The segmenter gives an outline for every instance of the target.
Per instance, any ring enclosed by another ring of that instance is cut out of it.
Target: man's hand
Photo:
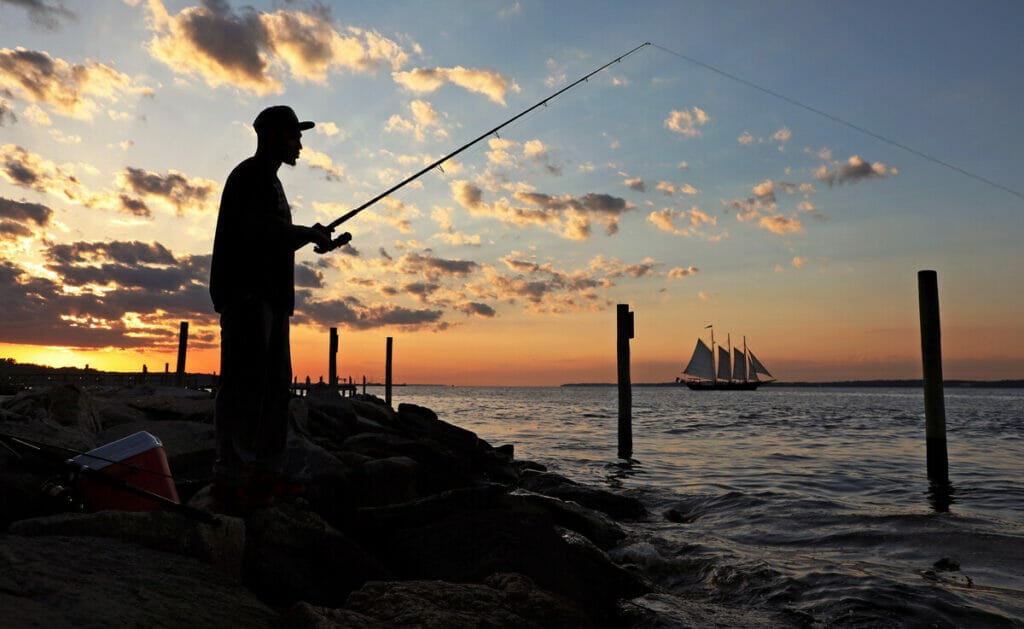
[[[352,235],[348,232],[344,232],[336,238],[332,240],[328,239],[326,246],[318,242],[318,244],[314,247],[314,251],[319,254],[323,254],[345,245],[352,240]]]

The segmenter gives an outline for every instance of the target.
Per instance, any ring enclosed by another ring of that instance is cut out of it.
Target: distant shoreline
[[[762,388],[786,387],[809,388],[923,388],[923,381],[919,380],[861,380],[818,382],[808,382],[804,381],[784,382],[778,381],[762,384]],[[1001,380],[993,381],[971,380],[944,380],[944,388],[1024,388],[1024,380]],[[617,383],[567,383],[559,386],[566,387],[615,387]],[[683,386],[683,383],[669,382],[659,383],[632,383],[633,387],[674,387]]]

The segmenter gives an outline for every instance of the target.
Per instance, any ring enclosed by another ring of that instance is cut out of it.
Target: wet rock
[[[279,604],[290,604],[303,600],[313,604],[334,607],[340,606],[350,592],[369,580],[388,578],[389,574],[374,557],[301,503],[295,504],[283,503],[270,508],[256,511],[247,521],[246,570],[245,583],[264,599]]]
[[[26,537],[0,534],[0,607],[3,611],[3,625],[11,627],[96,627],[100,626],[153,627],[185,624],[198,627],[267,627],[274,623],[278,615],[233,579],[195,560],[113,539],[94,537]]]
[[[450,583],[433,581],[373,582],[352,593],[346,604],[346,610],[357,612],[362,617],[371,619],[375,626],[412,626],[428,628],[527,627],[549,626],[554,627],[585,627],[590,624],[585,615],[566,601],[540,589],[530,579],[518,574],[497,574],[488,578],[484,584]]]
[[[560,475],[548,472],[539,473],[525,472],[522,477],[520,486],[524,489],[569,501],[573,501],[585,507],[599,511],[617,520],[639,520],[647,517],[647,510],[639,500],[608,491],[579,484]]]
[[[403,579],[437,579],[454,582],[480,582],[492,573],[514,572],[526,575],[543,589],[566,598],[596,621],[613,610],[616,599],[635,597],[649,590],[648,586],[611,562],[599,549],[584,538],[558,532],[551,515],[537,508],[510,508],[501,495],[494,497],[467,492],[452,492],[443,500],[425,500],[407,510],[406,517],[416,513],[420,519],[395,518],[402,508],[390,509],[392,517],[379,518],[377,527],[363,530],[364,540],[394,573]],[[458,508],[475,502],[471,498],[477,498],[475,508]]]
[[[165,511],[139,512],[103,511],[95,513],[83,514],[68,513],[14,522],[8,529],[8,533],[29,537],[56,536],[97,537],[118,539],[154,549],[194,558],[217,569],[221,572],[237,579],[241,578],[246,535],[245,525],[240,519],[217,515],[215,523],[202,523],[175,512]]]
[[[145,413],[148,419],[159,421],[186,421],[209,424],[213,424],[214,410],[214,400],[209,393],[201,392],[192,392],[188,395],[178,394],[172,394],[171,391],[189,392],[185,389],[177,390],[173,389],[167,390],[162,388],[156,390],[150,395],[141,395],[119,394],[116,399],[121,400],[130,407]]]
[[[378,620],[351,610],[315,606],[305,602],[298,602],[282,615],[278,626],[288,629],[375,629],[381,625]]]
[[[522,490],[516,490],[509,495],[509,501],[521,501],[529,505],[538,507],[550,515],[556,524],[585,536],[601,549],[607,550],[613,548],[627,536],[619,526],[602,514],[582,507],[575,503]]]

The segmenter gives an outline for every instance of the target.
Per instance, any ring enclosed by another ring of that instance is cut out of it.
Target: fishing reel
[[[318,245],[314,247],[314,252],[320,254],[327,253],[345,245],[352,240],[352,235],[348,232],[344,232],[332,240],[330,246],[325,248]],[[333,228],[328,228],[318,223],[313,226],[313,229],[320,231],[329,236],[333,233]]]

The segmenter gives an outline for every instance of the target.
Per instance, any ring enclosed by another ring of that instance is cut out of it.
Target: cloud
[[[210,256],[176,256],[162,244],[131,241],[95,242],[81,241],[47,247],[42,253],[46,259],[46,273],[31,272],[10,261],[0,262],[0,317],[5,323],[0,328],[0,342],[38,344],[42,341],[49,344],[83,348],[170,348],[177,345],[177,321],[188,319],[196,323],[199,330],[215,321],[210,313],[209,296],[206,287]],[[217,339],[198,330],[189,341],[194,346],[212,346]]]
[[[447,133],[440,125],[441,116],[428,101],[414,100],[410,104],[412,120],[408,120],[397,114],[392,115],[385,126],[385,131],[412,134],[417,141],[424,141],[427,131],[432,129],[435,136],[446,137]]]
[[[67,200],[78,200],[82,198],[82,186],[75,176],[69,171],[67,166],[60,166],[19,146],[11,144],[0,145],[0,173],[12,184],[48,193]]]
[[[117,182],[120,187],[141,197],[134,200],[129,197],[122,197],[122,209],[138,215],[140,207],[138,201],[154,202],[167,208],[177,214],[210,212],[216,209],[213,198],[219,187],[215,181],[199,178],[190,178],[182,173],[172,170],[165,175],[131,167],[127,167],[117,175]]]
[[[341,133],[341,129],[333,122],[328,121],[326,122],[317,122],[316,126],[314,130],[316,133],[330,137],[332,137]]]
[[[855,154],[849,158],[844,165],[834,161],[832,169],[823,164],[815,171],[815,177],[831,186],[835,184],[854,183],[864,180],[898,175],[898,170],[893,167],[889,167],[880,162],[870,163]]]
[[[626,276],[637,278],[653,275],[653,269],[658,265],[653,258],[647,257],[640,263],[630,265],[622,263],[615,257],[606,260],[603,256],[599,255],[590,261],[588,266],[592,271],[599,272],[609,278],[615,278]]]
[[[54,3],[43,0],[5,0],[6,2],[25,8],[29,13],[30,18],[33,24],[44,29],[53,30],[57,29],[62,21],[74,21],[78,20],[78,15],[64,7],[64,3],[60,1]]]
[[[494,102],[505,107],[505,96],[508,91],[517,93],[521,90],[518,84],[493,70],[472,69],[458,66],[450,68],[416,68],[409,71],[396,71],[391,73],[395,82],[416,93],[432,93],[448,82],[474,93],[482,94]]]
[[[45,104],[51,112],[80,119],[91,120],[96,113],[104,109],[100,102],[116,103],[126,95],[153,95],[152,89],[139,84],[136,80],[101,63],[90,61],[85,64],[72,64],[41,51],[34,51],[19,47],[15,49],[0,48],[0,92],[7,90],[13,97],[32,103]]]
[[[138,241],[120,241],[94,242],[81,241],[68,244],[55,244],[50,246],[45,255],[53,262],[66,265],[100,261],[109,261],[125,265],[143,265],[147,264],[166,265],[176,265],[177,261],[171,252],[159,242],[145,243]]]
[[[452,245],[458,245],[481,246],[481,239],[480,235],[468,235],[461,232],[455,231],[452,219],[453,210],[449,208],[435,207],[431,213],[431,218],[437,223],[442,232],[431,236]]]
[[[463,278],[471,274],[480,268],[479,264],[470,260],[444,259],[428,253],[423,254],[415,252],[411,252],[402,256],[398,261],[398,269],[405,275],[420,275],[431,282],[435,282],[445,277]]]
[[[799,269],[806,263],[807,259],[799,256],[794,256],[791,261],[791,265],[795,268]]]
[[[522,190],[515,191],[512,196],[517,205],[504,197],[491,204],[485,202],[481,188],[466,181],[452,181],[451,188],[453,199],[476,216],[493,217],[506,224],[519,227],[544,226],[564,238],[571,240],[586,240],[591,236],[593,222],[603,225],[607,234],[612,235],[618,231],[618,222],[624,212],[634,208],[633,204],[619,197],[597,193],[588,193],[581,196],[563,195],[558,196]]]
[[[666,273],[666,277],[669,279],[683,279],[699,272],[699,268],[692,266],[687,267],[677,267],[673,268]]]
[[[646,185],[643,179],[639,177],[635,178],[628,178],[624,180],[624,185],[634,190],[641,192],[646,192]]]
[[[779,215],[772,215],[770,216],[761,216],[758,222],[759,226],[773,233],[780,235],[800,232],[804,229],[802,223],[798,217],[793,217],[789,218]]]
[[[41,227],[49,224],[54,211],[42,204],[11,200],[4,197],[0,197],[0,217],[22,223],[32,222]]]
[[[486,304],[478,302],[469,302],[456,306],[456,310],[471,316],[477,316],[487,318],[493,318],[497,314],[494,308]]]
[[[672,110],[669,116],[663,123],[665,127],[674,132],[687,137],[695,137],[700,135],[700,131],[698,127],[705,125],[710,119],[707,113],[703,110],[697,107],[693,107],[688,110]]]
[[[375,32],[352,27],[339,31],[333,25],[328,10],[322,7],[312,12],[280,10],[268,14],[248,7],[236,12],[223,0],[203,0],[202,6],[189,7],[172,16],[160,0],[149,0],[149,27],[154,34],[149,46],[150,54],[179,74],[196,74],[212,87],[228,85],[261,95],[283,92],[283,79],[324,83],[329,73],[337,71],[372,72],[382,65],[397,70],[407,61],[408,55],[397,43]]]
[[[303,301],[301,311],[314,322],[326,327],[338,326],[358,330],[364,330],[384,327],[399,326],[409,330],[426,329],[443,329],[447,326],[442,321],[443,310],[412,309],[392,304],[366,304],[354,297],[317,301]]]
[[[522,303],[528,311],[540,313],[567,313],[583,311],[599,311],[615,303],[600,293],[614,286],[614,279],[623,277],[640,278],[651,276],[658,263],[650,257],[636,264],[625,263],[615,258],[606,259],[602,256],[595,256],[585,268],[567,271],[556,269],[551,262],[539,262],[532,256],[517,252],[512,252],[501,258],[508,272],[487,264],[483,265],[483,281],[467,283],[467,290],[479,298],[502,301],[512,304]]]
[[[328,181],[343,181],[345,178],[345,168],[341,165],[335,165],[331,157],[324,153],[308,148],[302,148],[302,160],[310,167],[322,171]]]
[[[676,210],[672,208],[664,208],[658,211],[653,211],[647,216],[647,220],[656,226],[659,230],[678,235],[690,237],[697,237],[706,241],[715,242],[719,241],[727,236],[727,232],[722,232],[715,234],[709,233],[707,229],[717,227],[717,218],[713,217],[694,206],[689,210]]]
[[[7,122],[13,123],[17,122],[17,118],[12,107],[7,101],[0,97],[0,127],[4,126]]]

